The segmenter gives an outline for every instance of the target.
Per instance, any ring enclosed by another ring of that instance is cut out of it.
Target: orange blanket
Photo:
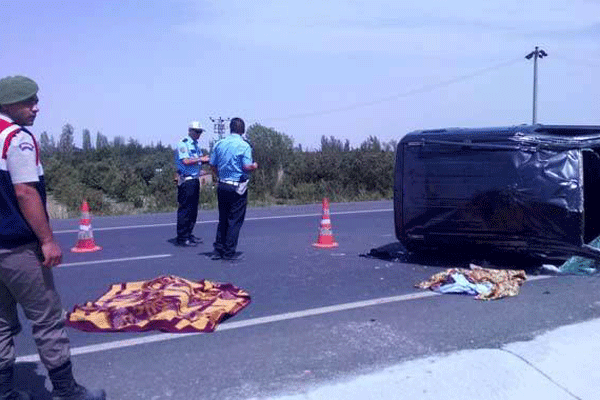
[[[166,275],[147,281],[131,282],[112,285],[109,291],[97,300],[83,305],[76,305],[68,316],[67,325],[84,331],[99,332],[119,332],[132,331],[139,332],[153,330],[168,332],[212,332],[218,323],[236,314],[250,303],[250,297],[248,293],[228,283],[217,283],[204,280],[194,282],[176,276]]]
[[[520,286],[528,279],[524,270],[503,270],[484,268],[471,264],[471,269],[456,268],[452,268],[434,275],[429,279],[415,285],[416,288],[438,290],[441,286],[455,282],[451,275],[456,274],[463,275],[469,282],[477,284],[481,283],[485,283],[489,284],[490,288],[489,292],[478,294],[474,299],[483,300],[490,300],[499,299],[504,297],[515,296],[519,293]]]

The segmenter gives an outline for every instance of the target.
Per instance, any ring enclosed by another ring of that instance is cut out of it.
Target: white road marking
[[[94,231],[101,231],[122,230],[129,229],[152,228],[160,227],[175,226],[175,222],[170,223],[154,224],[107,227],[93,228]],[[316,217],[322,216],[321,212],[314,214],[302,214],[278,216],[258,217],[249,217],[245,218],[245,221],[278,219],[291,218]],[[378,209],[376,210],[346,211],[331,213],[329,215],[342,215],[368,213],[385,212],[392,212],[394,209]],[[80,232],[77,230],[74,229],[70,230],[55,230],[54,234],[75,233]],[[197,224],[211,224],[218,223],[218,220],[209,220],[205,221],[198,221]]]
[[[420,292],[409,294],[389,297],[322,307],[305,310],[249,319],[236,322],[226,322],[217,326],[216,331],[223,331],[294,319],[331,313],[341,311],[389,303],[430,297],[440,295],[435,292]],[[71,349],[71,354],[76,355],[92,353],[117,349],[139,345],[176,339],[199,335],[203,333],[186,333],[182,334],[174,333],[164,333],[144,337],[110,342],[74,348]],[[18,357],[16,362],[38,362],[40,357],[36,354]]]
[[[126,226],[122,226],[98,228],[93,228],[94,231],[100,231],[121,230],[127,229],[146,228],[164,227],[171,226],[175,226],[177,223],[164,223],[162,224],[136,225]],[[80,232],[77,230],[54,230],[53,232],[54,234],[75,233]],[[212,222],[214,221],[208,221],[204,222],[197,222],[202,223]],[[218,222],[217,220],[213,222]]]
[[[66,263],[60,264],[59,267],[65,267],[83,265],[97,264],[114,262],[131,261],[141,260],[148,259],[163,258],[172,256],[172,254],[159,254],[157,255],[142,256],[134,257],[123,258],[113,259],[100,260],[90,261],[78,262]]]
[[[387,297],[330,306],[321,307],[299,311],[249,319],[235,322],[226,322],[217,326],[216,331],[224,331],[301,318],[326,314],[348,310],[380,305],[389,303],[413,300],[427,298],[436,296],[440,296],[440,293],[428,291],[388,297]],[[158,334],[142,337],[72,348],[71,351],[72,356],[112,350],[146,344],[178,339],[203,334],[201,333],[187,333],[183,334],[171,333]],[[18,357],[16,362],[40,362],[39,355],[34,354]],[[537,280],[551,278],[551,276],[535,276],[527,280]]]

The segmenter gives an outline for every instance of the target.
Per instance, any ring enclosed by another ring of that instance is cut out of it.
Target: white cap
[[[204,131],[204,130],[201,125],[200,122],[196,121],[193,121],[189,123],[189,129],[199,130]]]

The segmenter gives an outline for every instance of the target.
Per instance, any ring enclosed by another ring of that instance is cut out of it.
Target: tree
[[[364,151],[370,151],[379,152],[383,151],[381,144],[379,140],[376,136],[370,136],[361,144],[360,149]]]
[[[103,135],[100,131],[98,131],[96,137],[96,149],[100,149],[108,147],[109,143],[107,137]]]
[[[395,152],[398,145],[398,141],[393,139],[392,138],[389,142],[383,143],[383,147],[384,151],[389,152]]]
[[[40,139],[40,148],[41,152],[45,154],[49,154],[55,151],[56,147],[55,142],[53,137],[48,135],[49,134],[45,131],[44,130],[41,134]]]
[[[286,170],[293,156],[293,139],[284,134],[258,124],[254,124],[248,128],[247,135],[253,147],[253,157],[260,167],[253,175],[254,186],[258,191],[266,194],[272,192],[282,180]]]
[[[113,147],[118,148],[124,147],[125,145],[125,138],[122,136],[115,136],[113,140]]]
[[[341,140],[337,139],[333,136],[332,136],[328,139],[324,134],[321,138],[321,151],[324,152],[340,152],[344,151],[344,145],[343,145]]]
[[[143,146],[135,139],[130,137],[127,143],[125,151],[125,154],[129,156],[141,156],[143,153]]]
[[[88,151],[92,150],[91,142],[91,138],[90,131],[87,129],[83,129],[82,134],[82,147],[84,151]]]
[[[67,123],[63,127],[61,135],[59,140],[58,149],[60,153],[67,154],[72,154],[74,147],[74,130],[73,126]]]

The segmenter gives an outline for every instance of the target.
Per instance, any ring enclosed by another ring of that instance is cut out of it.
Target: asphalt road
[[[519,340],[526,340],[553,328],[600,317],[598,294],[600,282],[596,277],[565,276],[561,277],[537,276],[525,283],[518,296],[490,302],[475,301],[471,296],[441,295],[415,289],[413,285],[450,266],[424,262],[413,264],[360,257],[371,249],[395,242],[391,201],[331,205],[332,232],[340,247],[332,250],[314,249],[321,213],[320,205],[249,209],[238,248],[245,255],[241,262],[212,261],[202,253],[211,252],[217,216],[215,211],[201,211],[195,233],[206,241],[195,248],[178,248],[168,241],[175,236],[174,214],[92,218],[96,243],[104,248],[97,253],[75,254],[68,251],[76,243],[78,220],[52,221],[65,253],[64,264],[54,271],[65,309],[98,298],[113,283],[151,279],[167,273],[189,279],[229,282],[250,292],[253,301],[244,311],[222,324],[215,333],[188,335],[150,333],[87,333],[69,329],[76,377],[87,386],[105,388],[110,399],[247,399],[299,393],[317,385],[378,371],[406,360],[466,349],[494,348]],[[34,391],[38,399],[50,399],[45,371],[40,366],[26,321],[24,332],[17,338],[19,385]]]

